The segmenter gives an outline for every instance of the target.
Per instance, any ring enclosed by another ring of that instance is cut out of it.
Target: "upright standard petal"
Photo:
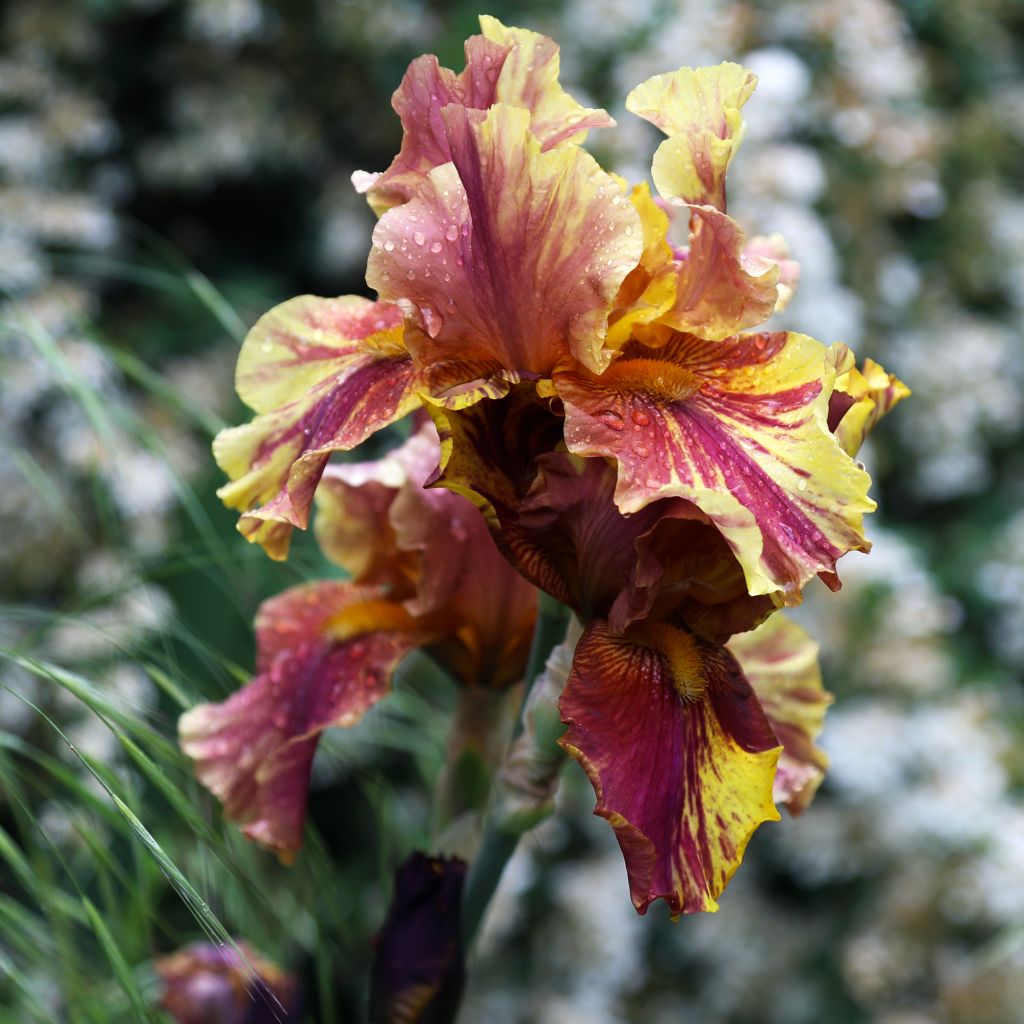
[[[443,111],[454,163],[432,170],[419,197],[386,213],[376,226],[366,280],[385,299],[398,303],[422,332],[408,339],[417,360],[442,377],[445,363],[455,370],[436,391],[465,385],[503,370],[541,377],[574,360],[599,372],[611,356],[604,346],[609,310],[622,281],[639,261],[643,246],[639,217],[615,181],[586,153],[572,145],[542,152],[524,110],[497,104],[485,114],[451,106]]]
[[[567,142],[583,142],[588,129],[615,125],[604,110],[583,108],[559,85],[559,47],[548,37],[523,29],[507,27],[493,17],[481,16],[482,35],[469,38],[465,44],[466,68],[459,75],[441,66],[432,54],[413,60],[391,102],[403,125],[403,146],[389,168],[379,175],[356,172],[352,180],[358,192],[365,193],[378,216],[391,207],[408,201],[417,193],[429,171],[453,159],[440,111],[451,103],[483,111],[498,102],[527,110],[531,130],[544,151]]]
[[[828,764],[828,757],[814,742],[822,731],[825,714],[834,698],[823,687],[818,658],[818,646],[804,630],[783,615],[777,613],[754,631],[733,636],[728,645],[754,690],[783,749],[779,759],[773,798],[797,815],[807,808],[824,777]]]
[[[725,182],[727,168],[742,140],[744,128],[740,110],[756,86],[758,80],[752,72],[734,63],[723,63],[715,67],[682,68],[673,73],[654,76],[634,89],[625,100],[627,109],[654,124],[668,136],[655,153],[652,171],[656,187],[665,198],[700,205],[709,204],[723,211],[726,205]]]
[[[850,550],[868,550],[862,520],[875,506],[867,496],[870,479],[839,446],[827,428],[828,397],[832,384],[821,343],[794,333],[743,335],[716,343],[681,334],[657,350],[631,344],[602,376],[568,373],[556,375],[555,386],[565,405],[565,443],[576,454],[614,458],[618,465],[617,504],[622,512],[633,513],[662,497],[679,496],[694,502],[722,532],[743,568],[751,596],[781,591],[793,594],[817,573],[834,585],[835,560]]]
[[[180,746],[194,760],[197,778],[223,802],[226,816],[240,822],[246,835],[289,861],[300,847],[313,758],[322,731],[331,726],[353,726],[369,708],[387,694],[393,670],[408,652],[433,638],[400,605],[386,600],[380,588],[362,587],[343,582],[325,582],[295,587],[262,605],[256,623],[258,650],[257,675],[249,684],[222,703],[199,705],[182,716],[179,725]]]
[[[598,621],[587,629],[577,648],[572,671],[559,705],[568,730],[560,742],[586,770],[598,797],[595,812],[612,824],[625,858],[633,903],[642,914],[655,899],[664,898],[674,914],[717,909],[717,899],[740,863],[749,838],[760,823],[779,818],[770,796],[780,747],[736,660],[726,651],[665,624],[641,624],[621,638]]]
[[[830,358],[836,367],[836,380],[829,407],[829,426],[835,434],[842,448],[851,456],[856,455],[868,435],[874,428],[878,421],[911,393],[910,389],[893,374],[887,373],[881,365],[867,358],[861,371],[856,366],[854,356],[847,346],[839,344],[830,349]]]
[[[401,312],[396,307],[353,296],[334,299],[300,296],[270,310],[251,330],[240,353],[235,382],[239,395],[258,415],[250,424],[221,431],[214,442],[214,458],[232,480],[217,492],[227,506],[243,511],[238,528],[248,539],[262,544],[273,558],[286,558],[292,526],[305,529],[314,492],[331,452],[353,448],[374,432],[401,418],[421,403],[416,391],[416,371],[404,344]]]

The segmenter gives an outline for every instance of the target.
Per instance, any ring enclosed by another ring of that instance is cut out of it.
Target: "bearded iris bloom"
[[[816,577],[838,589],[837,560],[850,550],[868,551],[862,517],[873,509],[867,473],[852,457],[870,429],[908,390],[874,363],[857,370],[850,351],[794,332],[755,330],[786,302],[796,282],[795,265],[778,237],[748,239],[727,212],[726,175],[743,137],[742,107],[757,84],[753,73],[731,63],[655,76],[630,93],[626,107],[665,132],[652,168],[660,200],[606,172],[580,147],[589,130],[613,124],[604,112],[577,105],[558,85],[558,49],[549,39],[482,17],[482,34],[466,42],[466,70],[456,75],[428,56],[413,62],[393,100],[405,130],[401,151],[386,171],[353,179],[378,214],[366,275],[380,299],[299,297],[271,311],[252,329],[239,358],[237,390],[258,416],[218,437],[214,454],[231,479],[220,494],[243,512],[239,529],[275,557],[285,557],[291,528],[306,527],[314,496],[322,503],[320,542],[354,573],[354,582],[317,592],[282,661],[273,627],[293,615],[288,594],[267,605],[258,624],[262,664],[249,702],[189,713],[182,734],[203,778],[256,839],[291,850],[302,818],[290,772],[307,779],[315,736],[323,724],[360,715],[372,699],[341,700],[263,748],[261,738],[281,713],[273,673],[333,675],[346,695],[359,672],[348,645],[357,634],[385,645],[373,660],[388,673],[406,650],[428,643],[469,658],[463,632],[443,625],[426,593],[501,578],[495,558],[428,558],[429,540],[390,547],[370,532],[350,499],[331,505],[364,469],[327,466],[329,458],[423,406],[437,425],[441,443],[437,468],[414,477],[473,517],[522,578],[572,608],[585,628],[561,702],[565,749],[581,763],[622,846],[637,910],[663,897],[674,913],[713,909],[758,823],[778,817],[775,801],[801,811],[821,780],[826,760],[814,744],[827,704],[809,637],[777,615]],[[388,587],[400,587],[410,546],[421,555],[416,594],[396,605]],[[507,637],[484,658],[491,678],[515,679],[522,670],[496,668],[515,646]],[[243,749],[261,750],[260,768],[238,771]],[[687,231],[684,247],[669,238],[673,218]]]
[[[252,681],[223,703],[198,705],[183,716],[178,729],[183,750],[194,760],[198,779],[220,798],[229,817],[242,822],[244,834],[289,860],[300,847],[312,763],[321,732],[331,726],[351,726],[388,693],[397,664],[414,649],[425,648],[464,686],[506,689],[522,677],[536,613],[536,593],[500,556],[474,506],[450,492],[423,490],[422,483],[439,458],[436,434],[428,421],[399,449],[380,461],[333,466],[320,482],[317,536],[326,556],[351,574],[350,581],[329,580],[297,586],[264,603],[256,617],[257,671]],[[457,550],[477,569],[464,573],[452,553]]]

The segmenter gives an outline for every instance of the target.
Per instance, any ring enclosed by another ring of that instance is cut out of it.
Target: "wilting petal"
[[[475,362],[489,368],[543,375],[574,358],[599,371],[609,358],[603,346],[610,306],[624,278],[641,257],[642,241],[638,216],[613,179],[587,154],[573,145],[544,152],[530,130],[528,111],[498,104],[485,114],[451,106],[443,111],[454,163],[432,170],[419,197],[386,213],[376,226],[366,280],[384,298],[399,303],[424,332],[408,340],[421,365],[445,364],[453,360]],[[463,383],[485,376],[476,369]]]
[[[415,851],[395,873],[394,893],[383,929],[374,939],[375,952],[370,994],[370,1020],[375,1024],[451,1024],[455,1021],[465,982],[464,956],[461,933],[461,903],[466,864],[457,858],[434,858]]]
[[[665,198],[696,204],[710,204],[724,211],[726,170],[742,139],[744,127],[740,110],[755,88],[758,79],[752,72],[734,63],[723,63],[715,67],[682,68],[673,73],[654,76],[633,90],[626,99],[627,109],[654,124],[669,136],[655,153],[652,171],[656,187]]]
[[[232,480],[217,492],[227,506],[244,511],[238,529],[250,539],[264,545],[273,558],[286,557],[291,526],[306,527],[313,494],[331,452],[355,447],[373,433],[405,415],[421,403],[416,393],[416,372],[404,345],[401,313],[396,307],[353,296],[334,299],[300,296],[272,309],[251,329],[240,354],[236,375],[237,393],[259,415],[249,424],[220,432],[213,444],[218,464]]]
[[[771,797],[779,746],[758,703],[731,654],[664,624],[640,624],[630,639],[613,635],[603,623],[589,626],[576,650],[573,669],[561,700],[562,717],[569,727],[561,743],[584,767],[597,793],[596,813],[607,819],[615,830],[626,864],[633,903],[642,914],[655,899],[665,898],[674,914],[717,909],[717,899],[739,864],[750,836],[762,821],[779,819]]]
[[[678,270],[675,299],[671,307],[657,318],[658,329],[649,337],[652,344],[671,338],[672,331],[688,332],[709,340],[721,340],[764,322],[775,311],[779,298],[780,265],[777,260],[759,254],[748,245],[738,224],[726,214],[711,206],[687,207],[691,216],[689,249],[683,256]]]
[[[783,749],[779,760],[774,789],[774,799],[796,815],[806,809],[823,778],[828,764],[827,755],[813,743],[822,730],[827,709],[834,699],[823,687],[818,658],[818,646],[804,630],[779,613],[773,616],[754,631],[733,636],[728,645],[754,690]]]
[[[294,978],[241,942],[237,943],[241,956],[234,949],[207,942],[198,942],[154,961],[154,969],[165,985],[161,1005],[177,1024],[275,1024],[298,1012],[298,987]]]
[[[750,595],[796,591],[817,573],[834,583],[835,560],[848,551],[869,549],[862,528],[863,515],[875,507],[867,495],[870,479],[839,446],[826,427],[827,404],[832,382],[821,343],[795,332],[742,336],[714,343],[683,335],[656,350],[630,345],[601,377],[560,373],[554,383],[565,404],[567,446],[578,455],[612,457],[618,462],[617,504],[622,512],[633,513],[660,498],[677,495],[695,503],[721,531],[744,569]]]
[[[844,345],[835,345],[830,351],[830,358],[836,366],[836,380],[829,407],[829,424],[843,449],[851,456],[856,455],[868,435],[880,419],[911,393],[910,389],[893,374],[887,373],[881,365],[867,358],[861,371],[857,369],[852,352]]]
[[[616,350],[629,341],[635,327],[651,322],[672,308],[676,297],[678,266],[667,238],[670,218],[653,199],[646,182],[632,188],[630,199],[640,218],[642,228],[643,250],[639,264],[627,275],[620,288],[609,321],[607,346]]]
[[[198,705],[181,717],[178,730],[183,751],[195,761],[196,777],[222,801],[226,816],[240,822],[247,837],[276,851],[285,860],[300,848],[312,762],[321,731],[332,726],[351,726],[389,691],[392,672],[405,655],[431,638],[401,606],[384,600],[380,589],[341,582],[322,582],[294,588],[262,605],[256,623],[258,650],[257,677],[223,703]]]
[[[352,178],[357,191],[368,194],[369,203],[380,216],[391,207],[408,201],[417,193],[429,171],[453,159],[441,112],[449,104],[484,110],[498,102],[527,110],[531,129],[544,151],[565,142],[583,142],[588,129],[615,125],[605,111],[582,108],[559,84],[559,48],[551,39],[528,30],[506,27],[493,17],[480,16],[483,35],[472,37],[465,42],[466,69],[458,75],[440,66],[435,56],[422,56],[411,63],[391,102],[403,125],[402,149],[386,172],[374,175],[356,171]]]

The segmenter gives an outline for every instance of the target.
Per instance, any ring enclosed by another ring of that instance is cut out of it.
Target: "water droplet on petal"
[[[448,226],[445,232],[445,238],[449,241],[454,241],[458,238],[459,231],[458,227],[453,223]]]
[[[418,231],[413,234],[413,240],[417,246],[421,246],[425,244],[426,238],[422,232]]]
[[[598,413],[597,417],[604,425],[613,430],[620,431],[624,429],[624,420],[616,412],[609,410]]]
[[[428,304],[423,304],[419,309],[424,328],[429,336],[433,338],[438,335],[443,325],[443,320],[438,311]]]
[[[431,244],[430,249],[431,253],[439,253],[443,250],[443,245],[440,241],[436,241]]]
[[[648,458],[651,450],[644,445],[634,445],[634,451],[637,456],[642,459]]]
[[[650,418],[648,414],[641,409],[637,409],[632,412],[631,416],[635,424],[642,427],[648,425],[650,422]]]
[[[803,492],[807,489],[807,480],[802,478],[798,481],[797,487],[798,491]]]
[[[395,249],[395,245],[394,241],[390,240],[385,241],[383,247],[387,251],[392,251]]]

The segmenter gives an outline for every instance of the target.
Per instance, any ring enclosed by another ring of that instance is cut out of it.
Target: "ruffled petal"
[[[881,418],[912,393],[910,389],[893,374],[887,373],[881,365],[867,358],[861,371],[857,368],[853,354],[845,345],[838,344],[830,350],[830,358],[836,366],[836,380],[829,407],[829,424],[844,451],[853,456],[857,454],[866,438]]]
[[[654,76],[634,89],[625,100],[627,109],[654,124],[668,136],[656,152],[652,169],[655,185],[665,198],[696,204],[709,204],[725,210],[725,178],[728,165],[742,141],[744,127],[740,109],[756,87],[757,79],[752,72],[734,63],[723,63],[714,67],[682,68],[673,73]]]
[[[439,464],[439,442],[434,426],[428,421],[398,449],[377,462],[329,466],[317,496],[316,534],[326,554],[349,571],[357,582],[386,585],[390,599],[403,602],[404,609],[438,634],[432,652],[463,684],[503,688],[522,679],[536,616],[537,592],[501,555],[478,508],[465,498],[444,489],[425,490],[423,484]]]
[[[616,183],[590,156],[573,145],[542,152],[524,110],[497,104],[485,114],[450,105],[443,111],[454,163],[434,169],[418,198],[387,212],[376,225],[366,279],[382,298],[399,303],[420,330],[408,342],[421,365],[439,366],[458,359],[532,375],[547,375],[553,367],[575,359],[599,371],[610,357],[603,346],[611,304],[622,282],[643,252],[639,217]],[[477,371],[465,383],[482,377]]]
[[[381,590],[337,581],[298,586],[263,604],[257,619],[258,664],[256,678],[224,702],[199,705],[183,715],[178,726],[182,750],[194,760],[197,778],[223,802],[225,815],[241,823],[245,835],[290,861],[300,847],[313,759],[321,732],[330,726],[351,726],[389,691],[392,671],[410,651],[433,638],[399,605],[384,599]]]
[[[709,340],[721,340],[762,323],[775,311],[779,300],[780,261],[757,252],[748,244],[738,224],[729,216],[712,206],[687,207],[691,216],[689,249],[683,255],[677,278],[675,300],[671,307],[657,318],[658,330],[648,338],[653,343],[670,338],[673,331],[688,332]]]
[[[555,385],[566,409],[565,437],[569,450],[582,455],[614,458],[618,465],[617,504],[622,512],[633,513],[662,497],[679,496],[694,502],[721,531],[744,569],[750,595],[796,591],[817,573],[833,584],[836,559],[848,551],[869,549],[863,533],[863,515],[875,507],[867,495],[870,479],[839,446],[825,423],[832,382],[821,343],[795,332],[742,336],[714,343],[683,335],[655,350],[632,344],[601,377],[567,372],[556,376]]]
[[[654,200],[646,183],[633,186],[629,199],[639,215],[642,229],[643,249],[639,263],[627,276],[620,287],[609,321],[607,344],[609,348],[618,349],[629,341],[635,328],[650,323],[672,309],[676,298],[678,269],[672,247],[668,242],[669,216]]]
[[[472,37],[465,42],[466,68],[460,75],[440,66],[435,56],[422,56],[411,63],[391,102],[403,125],[402,148],[387,171],[379,174],[355,173],[352,180],[358,192],[364,193],[379,216],[391,207],[408,201],[417,193],[429,171],[453,159],[441,112],[449,103],[483,111],[498,102],[527,110],[531,130],[544,151],[567,142],[582,143],[589,129],[611,126],[615,123],[604,110],[583,108],[559,85],[559,47],[550,38],[528,30],[507,27],[493,17],[480,16],[482,35]]]
[[[828,764],[828,757],[814,742],[822,730],[826,711],[834,699],[823,687],[818,658],[818,646],[804,630],[780,613],[771,617],[756,630],[733,637],[728,645],[754,690],[783,749],[779,761],[773,797],[796,815],[806,809],[824,777]]]
[[[625,637],[616,636],[601,622],[590,625],[577,647],[572,671],[559,705],[568,729],[561,742],[587,772],[598,796],[595,813],[607,819],[615,830],[626,864],[633,903],[642,914],[655,899],[665,899],[674,914],[717,909],[716,901],[740,863],[749,838],[762,821],[779,819],[771,797],[779,747],[759,704],[732,656],[723,648],[707,644],[667,625],[641,625]]]
[[[334,299],[300,296],[273,309],[259,320],[247,337],[238,361],[236,384],[239,395],[258,415],[250,424],[221,431],[214,442],[214,458],[232,480],[217,492],[227,506],[244,511],[238,529],[250,540],[262,544],[273,558],[286,558],[292,526],[306,527],[314,491],[331,452],[349,449],[418,406],[417,373],[404,345],[401,313],[396,307],[353,296]]]

